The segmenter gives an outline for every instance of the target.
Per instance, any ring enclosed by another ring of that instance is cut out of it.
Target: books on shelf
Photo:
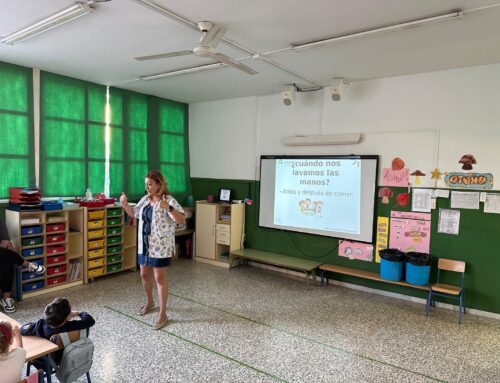
[[[78,262],[71,262],[70,265],[69,280],[72,281],[80,279],[81,269],[81,262],[77,261]]]

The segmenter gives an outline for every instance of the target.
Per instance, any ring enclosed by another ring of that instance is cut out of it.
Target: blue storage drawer
[[[29,235],[38,234],[42,233],[42,226],[31,226],[27,227],[22,227],[21,230],[21,235]]]
[[[27,257],[39,255],[43,254],[43,247],[38,247],[40,248],[24,249],[23,249],[21,253],[23,257]]]
[[[40,289],[44,287],[44,281],[37,281],[39,282],[29,283],[23,284],[22,287],[23,292],[28,292]]]
[[[36,278],[40,278],[41,276],[37,274],[29,272],[23,272],[22,275],[22,279],[23,281],[28,280],[34,279]]]

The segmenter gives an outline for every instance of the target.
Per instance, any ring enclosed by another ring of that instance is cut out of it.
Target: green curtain
[[[2,136],[0,143],[0,168],[2,169],[0,179],[0,198],[8,198],[8,187],[35,187],[34,152],[33,107],[32,71],[31,69],[0,62],[0,129]]]

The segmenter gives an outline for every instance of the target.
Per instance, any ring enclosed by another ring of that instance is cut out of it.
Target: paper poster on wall
[[[409,182],[409,168],[404,168],[399,170],[395,170],[391,168],[383,168],[383,174],[382,185],[385,186],[403,187],[407,187]]]
[[[457,235],[459,234],[460,210],[444,209],[439,209],[438,233],[441,233]]]
[[[373,259],[373,245],[365,243],[343,240],[339,241],[339,251],[338,255],[340,256],[349,258],[350,260],[357,259],[355,260],[372,261]]]
[[[376,244],[375,259],[378,264],[380,261],[379,251],[387,248],[388,243],[389,227],[389,217],[377,217],[377,221]]]
[[[479,209],[480,196],[480,192],[467,192],[451,191],[451,199],[450,206],[451,208],[472,209]]]
[[[430,212],[432,207],[432,203],[431,198],[435,195],[433,189],[412,189],[412,211],[421,212]]]
[[[485,197],[484,208],[484,212],[487,213],[493,213],[500,214],[500,194],[492,194],[488,193]]]
[[[412,251],[427,253],[429,253],[430,245],[431,214],[410,212],[395,212],[391,212],[390,227],[390,236],[389,247],[398,249],[405,252]]]

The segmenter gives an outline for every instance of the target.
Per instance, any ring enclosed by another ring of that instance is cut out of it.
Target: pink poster
[[[347,257],[352,260],[353,259],[367,261],[373,261],[373,245],[371,244],[341,240],[339,243],[339,256]]]
[[[384,186],[407,187],[409,182],[409,168],[405,168],[398,170],[394,170],[391,168],[383,168],[383,174],[382,185]]]
[[[418,252],[429,253],[430,245],[430,239],[431,215],[427,213],[405,212],[391,212],[390,229],[390,236],[389,247],[398,249],[405,252],[414,251]]]

